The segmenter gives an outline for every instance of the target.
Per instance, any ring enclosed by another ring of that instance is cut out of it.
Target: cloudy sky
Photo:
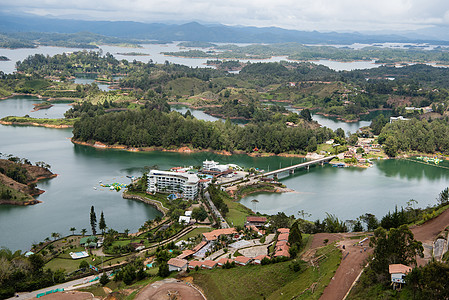
[[[3,12],[14,13],[29,13],[44,16],[49,15],[60,18],[68,18],[90,20],[131,20],[149,23],[154,22],[178,22],[199,21],[203,23],[219,23],[229,25],[246,25],[262,27],[273,26],[291,29],[304,30],[337,31],[405,30],[412,30],[437,25],[449,25],[449,0],[443,0],[164,0],[160,1],[148,0],[0,0],[0,8]]]

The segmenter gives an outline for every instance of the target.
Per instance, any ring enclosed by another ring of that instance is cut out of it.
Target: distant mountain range
[[[439,39],[433,34],[426,35],[422,32],[418,32],[415,39],[410,31],[403,34],[377,34],[343,33],[332,32],[326,33],[315,31],[288,30],[275,27],[267,27],[261,28],[218,25],[205,25],[195,22],[178,25],[155,23],[146,23],[127,21],[89,21],[65,19],[60,19],[27,15],[16,16],[0,13],[0,32],[41,32],[74,33],[84,31],[114,37],[130,39],[168,41],[200,41],[230,43],[273,43],[296,42],[304,44],[340,44],[393,42],[412,43],[449,44],[448,40]]]

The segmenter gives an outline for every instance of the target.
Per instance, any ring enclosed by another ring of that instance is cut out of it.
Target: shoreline
[[[151,199],[146,197],[141,196],[132,194],[130,194],[126,191],[122,193],[122,198],[130,200],[135,200],[143,202],[152,206],[162,213],[164,217],[165,217],[169,210],[170,209],[165,208],[161,202],[156,200]]]
[[[302,154],[280,153],[281,154],[269,153],[260,153],[256,152],[248,153],[242,150],[236,150],[232,151],[222,150],[200,149],[192,149],[187,146],[183,146],[178,148],[172,149],[165,149],[162,147],[139,147],[139,148],[124,146],[126,145],[107,145],[98,141],[93,143],[78,141],[71,138],[71,142],[75,144],[92,147],[99,149],[112,149],[128,151],[133,152],[147,152],[158,151],[165,152],[184,153],[188,154],[192,153],[196,153],[207,152],[225,156],[229,156],[234,155],[243,154],[247,155],[251,157],[269,157],[273,156],[286,157],[292,157],[305,158],[306,156]]]
[[[14,122],[4,121],[0,120],[0,124],[5,125],[12,125],[27,126],[42,127],[60,129],[73,128],[73,125],[54,125],[45,123],[27,122]]]

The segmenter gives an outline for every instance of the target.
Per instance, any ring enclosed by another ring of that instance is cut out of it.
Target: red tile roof
[[[193,253],[196,253],[198,251],[208,243],[204,241],[201,242],[191,250],[195,252]]]
[[[249,216],[246,218],[247,222],[252,222],[265,223],[267,220],[267,218],[265,217]]]
[[[202,263],[203,262],[197,261],[189,261],[188,264],[189,268],[195,268],[196,266],[201,267]]]
[[[286,249],[279,251],[275,252],[274,256],[276,257],[281,256],[290,257],[290,255],[287,249]]]
[[[227,262],[232,263],[233,261],[232,259],[226,258],[222,258],[217,261],[218,265],[223,265],[227,263]]]
[[[182,259],[183,259],[195,253],[195,251],[191,250],[185,250],[178,256],[177,257],[177,258]]]
[[[219,229],[209,232],[203,233],[203,235],[207,241],[210,241],[217,240],[217,238],[221,235],[228,235],[233,234],[238,232],[233,228],[226,228],[224,229]]]
[[[259,260],[260,261],[265,258],[269,258],[268,259],[270,258],[266,255],[260,255],[256,257],[255,256],[254,260]]]
[[[235,259],[236,263],[246,264],[253,259],[243,256],[237,256]]]
[[[277,239],[279,240],[277,241],[288,241],[289,235],[289,233],[282,233],[280,234],[279,235]]]
[[[176,258],[172,258],[166,263],[169,265],[176,266],[174,267],[182,268],[187,265],[188,261],[183,259]]]
[[[401,273],[405,274],[409,273],[412,269],[411,267],[401,264],[393,264],[389,265],[389,272],[390,274]]]
[[[290,231],[290,229],[288,228],[279,228],[277,231],[280,233],[289,233]]]
[[[201,266],[205,266],[209,268],[212,268],[216,266],[217,264],[217,262],[215,261],[210,260],[206,260],[202,262]]]

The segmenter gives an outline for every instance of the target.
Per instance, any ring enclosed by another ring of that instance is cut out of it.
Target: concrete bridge
[[[334,158],[338,156],[334,155],[314,160],[283,168],[256,175],[255,178],[262,177],[274,176],[280,173],[287,172],[290,174],[293,174],[295,169],[302,168],[307,168],[307,169],[312,165],[318,164],[322,165],[326,162],[328,162]]]

